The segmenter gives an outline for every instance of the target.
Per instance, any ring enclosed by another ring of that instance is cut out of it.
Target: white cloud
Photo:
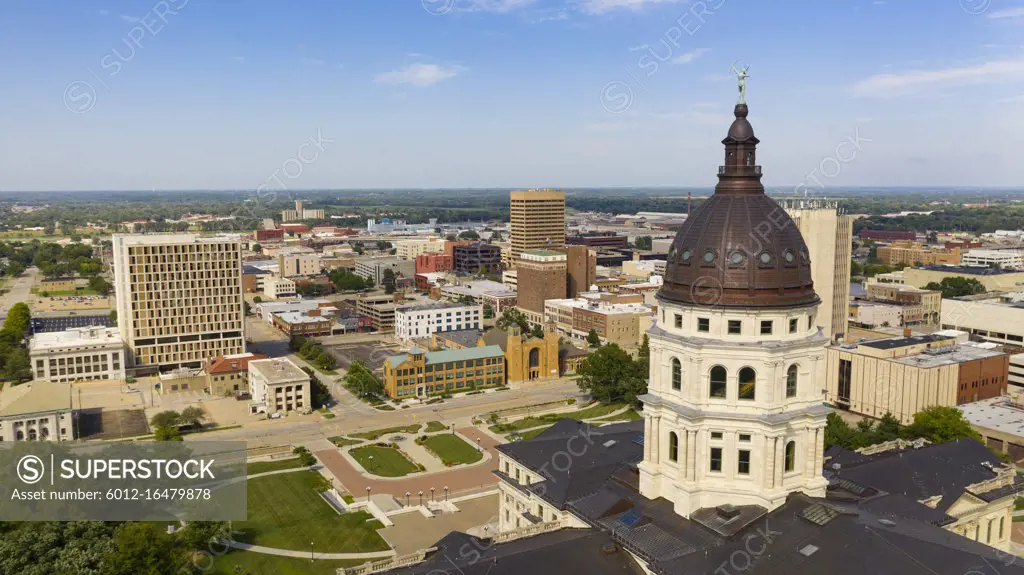
[[[120,15],[120,19],[128,23],[133,24],[140,22],[140,18],[128,15]]]
[[[456,6],[459,10],[467,12],[482,12],[505,13],[534,4],[537,0],[470,0],[463,6],[459,6],[460,2],[456,2]]]
[[[992,12],[987,15],[988,18],[993,19],[1009,19],[1024,18],[1024,7],[1018,7],[1016,8],[1011,8]]]
[[[98,10],[98,12],[99,15],[104,16],[109,15],[109,10],[103,9]]]
[[[993,61],[976,65],[932,70],[920,70],[897,74],[880,74],[869,77],[854,84],[851,90],[856,96],[884,97],[904,95],[931,88],[945,88],[998,82],[1002,80],[1024,78],[1024,59]]]
[[[630,52],[645,51],[649,49],[650,45],[645,43],[634,46],[629,47],[628,49]]]
[[[375,77],[374,82],[389,84],[408,84],[422,87],[432,85],[455,76],[463,70],[460,66],[441,66],[434,64],[417,63],[389,72],[379,74]]]
[[[688,0],[579,0],[579,4],[584,12],[595,15],[599,15],[619,9],[635,10],[639,10],[652,5],[661,4],[668,4],[683,3]]]
[[[696,49],[682,54],[672,60],[672,63],[677,64],[689,64],[712,50],[709,48],[698,48]]]

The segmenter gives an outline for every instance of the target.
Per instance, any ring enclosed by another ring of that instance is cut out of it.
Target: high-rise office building
[[[517,264],[523,251],[534,249],[550,249],[562,247],[565,243],[565,195],[562,191],[546,189],[542,190],[531,189],[523,191],[512,191],[510,195],[510,217],[511,227],[510,240],[511,246],[510,261]]]
[[[848,324],[850,288],[850,271],[852,240],[853,216],[842,213],[836,202],[810,198],[784,200],[781,204],[797,226],[808,247],[814,288],[821,300],[817,321],[824,331],[825,335],[834,340],[845,336]]]
[[[241,252],[240,238],[232,236],[202,237],[192,234],[127,235],[116,233],[113,237],[114,275],[119,330],[128,348],[128,367],[166,370],[182,367],[199,367],[206,361],[215,357],[245,352]]]

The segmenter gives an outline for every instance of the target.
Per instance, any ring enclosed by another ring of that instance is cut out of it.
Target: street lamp
[[[455,425],[453,422],[451,425],[451,434],[454,435],[455,433]]]
[[[423,494],[424,494],[423,490],[419,490],[418,492],[419,498],[419,505],[422,506],[423,501],[422,503]]]
[[[367,494],[367,502],[369,502],[370,498],[371,487],[369,486],[368,485],[365,489]]]
[[[434,495],[435,489],[434,487],[430,487],[431,498],[431,502],[435,501],[434,500]]]
[[[409,504],[410,492],[408,491],[405,492],[406,500],[406,505],[408,508]]]
[[[311,562],[315,561],[314,560],[314,542],[311,541],[310,543],[311,551]]]
[[[443,488],[443,489],[445,493],[445,499],[446,503],[448,500],[448,496],[449,488],[446,484]]]

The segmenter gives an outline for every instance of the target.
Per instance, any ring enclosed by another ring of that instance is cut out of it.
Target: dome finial
[[[731,66],[733,72],[737,78],[739,95],[737,105],[746,105],[746,79],[750,76],[747,72],[749,68],[749,65],[738,69],[736,65],[739,61],[735,61]]]

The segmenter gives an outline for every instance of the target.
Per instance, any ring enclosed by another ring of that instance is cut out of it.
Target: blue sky
[[[749,65],[748,98],[768,186],[805,186],[820,193],[855,185],[1021,186],[1024,117],[1024,0],[703,0],[293,0],[166,0],[161,2],[116,0],[6,0],[0,10],[0,102],[0,190],[303,188],[713,185],[737,90],[730,64]]]

